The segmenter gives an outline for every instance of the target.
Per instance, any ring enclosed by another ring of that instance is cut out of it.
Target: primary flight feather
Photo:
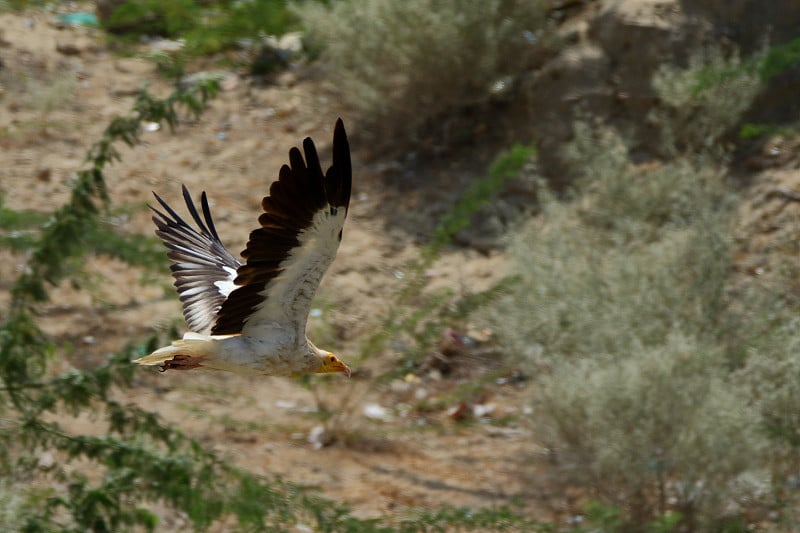
[[[263,212],[259,218],[259,227],[252,231],[240,262],[225,248],[216,231],[205,192],[201,194],[199,213],[187,189],[183,187],[183,197],[195,226],[188,224],[158,194],[153,194],[163,211],[153,208],[157,234],[167,247],[173,275],[189,331],[179,340],[135,361],[140,364],[158,366],[163,370],[214,369],[246,374],[294,376],[310,373],[342,372],[349,376],[350,368],[331,352],[317,348],[306,336],[306,324],[312,299],[324,274],[336,255],[349,205],[352,178],[349,146],[343,124],[340,118],[334,127],[332,164],[324,174],[313,141],[307,137],[303,142],[303,153],[296,147],[289,151],[289,164],[281,167],[278,178],[262,201]]]

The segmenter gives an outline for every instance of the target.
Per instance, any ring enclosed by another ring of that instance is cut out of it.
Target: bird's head
[[[330,352],[321,351],[320,355],[322,360],[319,368],[314,373],[325,373],[342,372],[349,378],[351,375],[351,370],[347,364],[346,364],[335,355]]]

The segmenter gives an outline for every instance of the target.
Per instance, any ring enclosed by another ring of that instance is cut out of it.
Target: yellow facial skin
[[[316,373],[327,373],[342,372],[349,378],[351,375],[351,369],[333,353],[328,352],[328,353],[323,359],[322,364]]]

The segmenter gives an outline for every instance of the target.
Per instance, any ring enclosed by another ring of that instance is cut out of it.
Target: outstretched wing
[[[323,174],[313,141],[308,137],[302,142],[305,159],[298,148],[292,148],[289,153],[290,164],[281,167],[278,180],[271,185],[269,193],[262,201],[263,212],[259,218],[260,227],[251,232],[247,246],[242,255],[247,262],[239,268],[234,283],[238,286],[222,305],[211,333],[220,335],[242,333],[255,337],[266,336],[277,327],[294,328],[300,335],[304,332],[311,301],[325,272],[335,257],[342,235],[342,229],[348,209],[351,189],[351,165],[349,147],[343,123],[339,118],[334,129],[332,166]]]
[[[203,334],[210,333],[220,308],[234,287],[233,281],[240,264],[223,245],[214,227],[205,191],[201,196],[201,206],[205,223],[200,217],[187,188],[182,186],[183,196],[189,211],[198,229],[191,227],[163,200],[157,194],[153,193],[166,214],[150,206],[155,213],[153,220],[157,227],[156,233],[163,241],[165,246],[169,249],[168,256],[172,262],[171,269],[179,296],[183,304],[183,313],[190,331]]]

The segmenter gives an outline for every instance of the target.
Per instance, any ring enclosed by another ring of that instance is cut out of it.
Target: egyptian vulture
[[[351,192],[351,164],[349,147],[343,123],[340,118],[334,127],[331,167],[323,174],[313,140],[306,138],[303,142],[304,157],[296,146],[289,151],[289,165],[283,165],[262,204],[259,227],[251,232],[241,263],[225,248],[216,231],[205,192],[201,195],[202,219],[185,185],[182,190],[185,202],[196,227],[189,226],[158,194],[153,194],[164,211],[153,208],[156,233],[164,242],[189,331],[180,339],[134,362],[143,365],[159,366],[161,370],[216,369],[251,375],[297,376],[310,373],[344,372],[349,377],[351,369],[333,353],[316,347],[306,336],[306,324],[312,300],[323,275],[333,261],[341,240]]]

